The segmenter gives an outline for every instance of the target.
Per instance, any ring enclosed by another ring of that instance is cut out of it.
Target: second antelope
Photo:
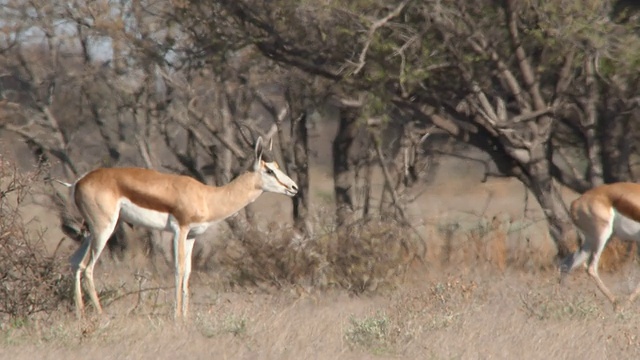
[[[258,138],[255,147],[255,158],[252,171],[243,174],[224,186],[207,186],[190,177],[163,173],[141,168],[100,168],[86,174],[72,185],[72,196],[91,233],[72,257],[72,262],[75,272],[75,303],[77,316],[82,318],[83,306],[81,280],[83,273],[86,278],[89,296],[98,313],[102,312],[93,277],[94,266],[120,218],[130,224],[173,233],[173,240],[175,267],[175,317],[187,317],[189,302],[189,281],[192,253],[196,236],[203,233],[209,226],[234,214],[257,199],[264,191],[294,196],[298,190],[296,183],[280,170],[276,162],[263,157],[262,139]]]
[[[599,277],[598,270],[599,261],[606,244],[613,234],[623,240],[640,241],[640,184],[630,183],[613,183],[594,188],[586,192],[571,204],[571,214],[573,221],[583,236],[583,241],[580,249],[563,260],[561,267],[563,279],[571,270],[589,260],[587,271],[603,294],[611,301],[615,308],[619,308],[616,298]],[[627,305],[634,301],[640,293],[640,283],[627,299]]]

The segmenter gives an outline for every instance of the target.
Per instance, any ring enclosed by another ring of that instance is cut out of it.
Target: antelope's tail
[[[70,188],[74,186],[73,185],[72,183],[68,183],[58,179],[50,177],[47,177],[43,179],[46,181],[54,181],[65,186],[66,187]]]

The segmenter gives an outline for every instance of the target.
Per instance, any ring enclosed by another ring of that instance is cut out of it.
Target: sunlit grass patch
[[[349,321],[349,325],[345,332],[345,339],[351,346],[363,348],[373,353],[382,353],[389,352],[391,348],[391,340],[390,336],[391,326],[390,321],[387,315],[381,312],[371,316],[360,318],[350,317]]]
[[[202,335],[209,338],[227,334],[230,334],[237,337],[241,337],[246,335],[248,330],[248,318],[244,315],[228,314],[221,318],[212,317],[197,313],[195,321],[195,326]]]
[[[538,291],[529,291],[528,293],[520,295],[521,309],[531,317],[540,320],[564,320],[587,319],[594,319],[603,316],[601,306],[591,299],[587,298],[574,297],[570,298],[549,298],[549,294]]]

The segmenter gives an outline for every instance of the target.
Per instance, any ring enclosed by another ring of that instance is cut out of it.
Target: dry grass
[[[331,290],[302,298],[289,292],[257,293],[242,291],[223,292],[211,297],[211,291],[199,284],[193,288],[198,298],[189,321],[183,324],[174,324],[166,312],[154,315],[148,312],[127,313],[134,299],[121,299],[106,306],[107,316],[76,322],[70,314],[58,312],[48,318],[4,329],[0,341],[0,358],[83,358],[88,355],[105,359],[118,358],[161,359],[177,357],[252,359],[291,359],[310,358],[327,359],[398,358],[461,359],[525,357],[531,359],[561,358],[570,359],[599,357],[618,358],[634,358],[640,355],[640,340],[638,336],[640,312],[634,309],[615,315],[603,298],[595,294],[592,284],[584,276],[573,280],[567,288],[559,288],[553,272],[524,273],[507,268],[500,277],[492,271],[482,270],[472,274],[456,275],[413,273],[414,279],[392,292],[362,296],[350,296],[342,290]]]
[[[607,244],[601,258],[599,265],[600,269],[606,272],[615,272],[626,266],[637,258],[638,251],[637,242],[622,241],[614,236]]]
[[[555,244],[548,238],[539,239],[533,242],[528,236],[521,235],[521,230],[533,225],[525,220],[515,221],[502,213],[491,217],[480,216],[470,219],[461,219],[455,218],[435,219],[436,226],[432,227],[427,258],[430,263],[436,266],[456,266],[463,270],[472,271],[477,268],[490,269],[502,273],[509,268],[530,271],[548,270],[555,267],[554,257],[556,253]]]

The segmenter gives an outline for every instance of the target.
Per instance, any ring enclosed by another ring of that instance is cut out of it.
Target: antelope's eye
[[[268,175],[272,175],[272,176],[274,175],[274,171],[272,169],[268,168],[267,168],[266,172]]]

